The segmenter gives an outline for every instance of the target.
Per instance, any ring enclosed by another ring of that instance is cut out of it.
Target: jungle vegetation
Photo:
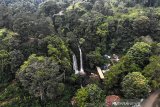
[[[160,0],[0,0],[0,107],[72,107],[71,100],[75,100],[75,107],[94,107],[104,106],[106,96],[113,95],[117,95],[124,99],[137,99],[146,98],[152,92],[160,88],[160,7]],[[73,67],[72,55],[75,54],[79,59],[79,46],[81,49],[83,54],[82,54],[84,70],[87,74],[85,76],[75,75]],[[96,66],[103,67],[104,65],[111,63],[110,70],[104,73],[104,80],[97,79],[89,77],[91,74],[96,73]],[[113,63],[104,56],[108,55],[112,56],[114,54],[118,55],[120,59],[117,63]]]

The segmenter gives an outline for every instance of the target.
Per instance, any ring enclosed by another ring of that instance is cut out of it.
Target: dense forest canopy
[[[0,107],[70,107],[74,106],[79,107],[105,107],[105,96],[116,95],[123,99],[140,99],[148,97],[150,93],[160,88],[160,4],[160,0],[0,0]],[[103,71],[104,79],[100,79],[96,67],[100,67]],[[79,74],[75,74],[75,72],[80,72]]]

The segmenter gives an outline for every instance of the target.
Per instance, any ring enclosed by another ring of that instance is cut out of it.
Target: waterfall
[[[75,54],[73,54],[73,69],[75,72],[75,74],[85,75],[84,69],[83,66],[83,60],[82,51],[80,47],[78,46],[80,54],[80,70],[78,70],[77,59]]]
[[[81,75],[84,75],[85,73],[83,67],[83,60],[82,51],[80,47],[81,46],[78,46],[80,54],[80,71],[79,71]]]
[[[74,53],[73,55],[73,69],[75,70],[75,74],[79,74],[79,72],[77,64],[77,59]]]

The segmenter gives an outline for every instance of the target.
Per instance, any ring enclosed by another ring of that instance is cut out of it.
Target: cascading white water
[[[73,68],[75,72],[75,74],[79,74],[79,72],[77,64],[77,59],[74,53],[73,55]]]
[[[83,66],[83,60],[82,51],[80,47],[81,46],[78,46],[80,54],[80,72],[79,70],[80,74],[80,75],[84,75],[85,74]]]
[[[83,66],[83,62],[82,51],[80,47],[78,46],[80,54],[80,70],[78,70],[77,59],[75,54],[73,54],[73,68],[75,72],[75,74],[85,75],[84,69]]]

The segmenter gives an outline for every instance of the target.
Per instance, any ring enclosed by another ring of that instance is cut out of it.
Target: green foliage
[[[12,76],[9,68],[9,61],[10,57],[8,52],[4,50],[0,50],[0,83],[4,83],[9,81],[10,80]]]
[[[105,79],[104,81],[107,92],[110,93],[109,90],[113,93],[114,92],[115,94],[121,94],[121,84],[120,84],[125,76],[129,73],[131,72],[138,71],[140,72],[141,70],[138,65],[131,61],[129,59],[127,56],[123,56],[125,57],[121,58],[119,62],[111,67],[109,71],[105,74]],[[117,92],[118,90],[118,93]]]
[[[78,90],[77,89],[76,96],[76,100],[77,104],[79,107],[83,107],[91,105],[97,105],[104,101],[104,94],[102,90],[96,85],[95,84],[91,84],[89,85],[88,85],[85,87]]]
[[[26,106],[35,107],[40,107],[39,103],[38,105],[39,102],[33,97],[29,96],[29,94],[25,91],[23,89],[20,85],[20,84],[15,81],[6,86],[5,87],[1,92],[0,90],[0,102],[1,100],[0,106],[3,107],[19,107],[23,106],[22,107]],[[2,87],[1,88],[2,90]]]
[[[105,13],[106,9],[104,6],[104,1],[100,0],[98,1],[96,1],[93,6],[92,10],[96,11],[100,13]]]
[[[64,74],[60,74],[59,70],[59,66],[58,65],[55,61],[50,58],[42,56],[37,57],[34,53],[33,55],[30,56],[27,61],[25,61],[23,65],[21,67],[18,73],[17,74],[18,78],[22,84],[28,92],[36,97],[42,98],[40,99],[43,101],[45,101],[47,98],[52,99],[56,98],[57,96],[61,94],[64,88],[64,84],[62,83],[63,75]]]
[[[159,81],[159,62],[160,46],[158,42],[160,42],[160,8],[156,6],[160,5],[159,0],[82,0],[73,0],[1,0],[0,3],[0,77],[0,100],[4,100],[0,103],[7,107],[37,107],[41,106],[54,107],[62,107],[70,106],[70,100],[79,86],[82,78],[72,72],[71,52],[75,52],[78,60],[79,52],[77,46],[79,44],[83,52],[83,59],[84,69],[87,75],[83,82],[85,84],[90,82],[102,85],[100,81],[88,77],[90,76],[89,73],[95,71],[95,66],[101,66],[107,63],[108,60],[103,57],[106,53],[110,55],[115,53],[122,57],[118,63],[112,66],[108,72],[106,72],[104,81],[105,85],[104,88],[107,94],[115,94],[123,96],[121,83],[126,75],[133,72],[142,72],[149,80],[149,84],[153,90],[160,88]],[[94,102],[95,98],[99,99],[101,95],[98,90],[103,91],[94,85],[89,85],[89,86],[82,88],[82,92],[77,91],[81,97],[77,97],[80,105],[89,106],[101,106],[97,104],[105,101]],[[17,77],[23,85],[16,85],[16,86],[9,82]],[[149,36],[150,42],[141,39],[147,39]],[[134,42],[143,40],[145,42]],[[16,93],[25,93],[20,95]],[[46,105],[42,104],[44,100]],[[63,76],[65,81],[62,82]],[[9,85],[5,85],[7,81]],[[1,89],[1,85],[5,86]],[[93,92],[93,96],[89,94]],[[24,87],[27,90],[23,90]],[[153,55],[150,59],[148,58]],[[22,64],[25,59],[26,61]]]
[[[12,24],[11,18],[13,17],[11,17],[12,11],[12,10],[6,6],[0,4],[0,14],[1,12],[0,19],[0,28],[4,28],[2,27],[6,28],[10,28]]]
[[[137,43],[132,46],[134,47],[131,47],[127,53],[127,55],[130,59],[131,60],[132,60],[141,67],[143,67],[148,64],[148,61],[151,54],[151,46],[149,44],[142,42],[137,42]]]
[[[108,23],[104,23],[100,25],[97,29],[97,30],[96,34],[102,37],[106,37],[104,36],[108,35]]]
[[[135,19],[142,16],[139,16],[144,14],[144,13],[143,9],[139,8],[135,8],[137,7],[133,8],[126,8],[130,11],[128,13],[124,14],[122,14],[122,19],[125,18],[123,19],[135,20],[133,19],[137,20]]]
[[[133,28],[136,33],[140,36],[146,36],[149,32],[150,28],[149,30],[150,26],[150,19],[146,16],[142,16],[137,18],[136,18],[133,23]]]
[[[145,77],[149,79],[149,83],[152,89],[155,90],[160,88],[160,81],[159,77],[160,73],[160,56],[152,56],[150,59],[150,63],[144,68],[143,72],[142,72]]]
[[[24,60],[24,56],[21,52],[20,50],[14,50],[9,53],[10,55],[10,64],[12,73],[15,73],[19,68],[22,64]]]
[[[39,17],[35,14],[28,13],[24,13],[19,15],[18,15],[14,21],[14,23],[13,30],[18,33],[19,33],[21,37],[21,41],[22,40],[24,41],[28,39],[28,37],[32,37],[41,38],[47,35],[48,35],[52,34],[54,30],[54,26],[51,24],[52,22],[51,18],[47,17],[42,17],[44,16]]]
[[[88,93],[86,88],[81,88],[83,89],[78,90],[76,94],[76,100],[79,106],[83,106],[87,103],[88,97]]]
[[[85,39],[84,38],[80,38],[79,43],[81,46],[85,41]]]
[[[15,83],[9,85],[2,91],[4,92],[0,94],[0,100],[2,101],[6,99],[11,99],[9,98],[16,97],[14,98],[18,97],[18,93],[16,93],[20,91],[20,89],[17,84],[17,87]],[[20,93],[19,92],[19,94],[20,94]]]
[[[75,3],[74,5],[70,5],[67,9],[67,11],[70,11],[75,10],[80,13],[85,13],[87,8],[84,4],[85,3],[79,2]]]
[[[71,68],[71,63],[69,54],[69,50],[67,45],[62,39],[57,36],[48,36],[50,37],[46,37],[45,40],[47,42],[48,46],[48,52],[49,56],[50,56],[55,60],[57,61],[60,66],[60,70],[65,71],[69,71]]]
[[[0,102],[1,100],[0,106],[3,107],[42,107],[41,102],[36,98],[31,95],[29,95],[27,91],[25,91],[23,87],[16,81],[13,82],[8,85],[8,84],[1,86],[0,87],[0,88],[4,90],[1,91],[0,92]],[[70,107],[71,105],[70,106],[70,101],[67,99],[70,99],[71,95],[71,90],[69,88],[65,88],[64,92],[63,92],[62,96],[65,96],[61,98],[58,97],[56,100],[58,101],[48,100],[47,99],[46,107]],[[4,86],[4,89],[3,88]]]
[[[152,46],[152,54],[156,55],[160,55],[160,43],[154,43],[150,46]]]
[[[56,2],[49,0],[51,1],[47,1],[43,3],[39,6],[40,13],[45,15],[48,16],[53,16],[53,15],[58,13],[60,11],[60,7],[56,4]]]
[[[51,100],[51,104],[54,103],[52,104],[56,104],[53,106],[59,107],[71,107],[71,104],[69,98],[70,100],[73,95],[74,94],[72,90],[72,87],[70,87],[66,86],[65,89],[62,94],[62,98],[59,98],[57,103],[57,101],[52,102],[54,101]],[[51,107],[52,107],[52,106],[51,106]]]
[[[121,90],[121,84],[120,84],[122,80],[124,77],[125,76],[129,73],[137,71],[137,72],[141,72],[144,67],[149,63],[149,58],[151,54],[151,46],[149,44],[142,42],[137,42],[137,43],[133,45],[134,46],[130,48],[125,56],[122,58],[121,59],[117,64],[112,66],[109,71],[105,74],[105,78],[104,82],[107,90],[110,90],[114,92],[117,92],[117,88],[118,89],[118,93],[121,93],[120,88]]]
[[[149,91],[148,80],[139,72],[132,72],[125,76],[122,82],[122,88],[125,98],[134,99],[143,98],[148,96],[150,89]]]
[[[88,55],[87,53],[88,60],[89,58],[89,63],[91,68],[94,68],[94,65],[100,66],[100,65],[104,64],[105,60],[103,56],[101,54],[101,50],[98,46],[95,50],[96,51],[91,51]]]
[[[1,40],[0,45],[0,49],[12,50],[13,49],[18,47],[20,41],[18,39],[18,35],[15,33],[11,31],[4,28],[5,29],[0,29],[0,42]]]

